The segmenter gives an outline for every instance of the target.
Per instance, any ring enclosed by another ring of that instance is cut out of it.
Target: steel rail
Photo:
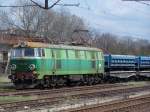
[[[132,93],[133,92],[137,92],[145,90],[150,90],[150,86],[145,86],[147,87],[122,87],[121,89],[121,87],[105,89],[101,90],[83,90],[82,92],[82,90],[75,92],[72,90],[72,92],[68,93],[61,93],[55,94],[51,94],[48,96],[34,100],[25,101],[21,101],[9,103],[0,104],[0,107],[5,110],[7,111],[5,112],[9,112],[9,110],[11,110],[10,112],[15,112],[16,110],[20,110],[24,109],[25,106],[27,106],[31,108],[34,108],[43,106],[47,106],[59,103],[64,101],[68,98],[72,99],[75,98],[87,98],[103,96],[107,96],[122,95],[127,95]]]
[[[118,100],[119,101],[114,101],[101,104],[94,105],[82,107],[80,108],[67,110],[63,112],[149,112],[150,110],[150,106],[148,106],[150,103],[150,94],[148,95],[142,96],[133,98]],[[148,111],[143,111],[139,109],[144,109]],[[147,106],[147,108],[143,108],[141,107],[146,107]],[[144,106],[145,104],[146,106]]]
[[[8,92],[4,92],[0,93],[0,96],[17,96],[22,95],[22,96],[37,95],[50,94],[54,94],[64,92],[69,92],[73,90],[74,91],[89,90],[96,89],[100,89],[98,90],[103,89],[107,89],[111,88],[127,86],[128,85],[118,84],[100,84],[102,85],[87,86],[74,87],[70,88],[70,87],[58,89],[53,89],[47,90],[49,89],[45,90],[25,90],[21,91],[23,90],[18,91]]]

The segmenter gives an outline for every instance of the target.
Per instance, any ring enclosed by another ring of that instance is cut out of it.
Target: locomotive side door
[[[56,71],[56,58],[55,49],[53,49],[51,50],[52,54],[52,75],[55,75]]]
[[[97,54],[96,58],[97,56],[97,71],[98,73],[101,72],[103,64],[102,66],[102,56],[101,52],[97,52],[96,54]]]
[[[53,49],[52,52],[53,66],[53,70],[52,71],[53,75],[59,75],[61,72],[61,50],[59,49]]]
[[[96,61],[97,60],[96,56],[96,52],[92,51],[91,54],[92,66],[92,70],[93,68],[94,72],[97,72],[97,68]]]

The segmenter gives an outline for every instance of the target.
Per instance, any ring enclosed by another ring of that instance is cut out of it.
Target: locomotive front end
[[[39,64],[40,58],[43,53],[41,48],[37,48],[21,47],[17,47],[19,48],[15,48],[11,50],[10,67],[11,71],[11,75],[9,77],[16,87],[20,87],[23,88],[21,87],[31,86],[35,85],[37,83],[39,68]]]

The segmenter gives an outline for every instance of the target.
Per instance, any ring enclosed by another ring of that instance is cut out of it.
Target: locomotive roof
[[[53,44],[49,44],[37,42],[22,42],[16,45],[14,45],[14,48],[20,47],[24,47],[37,48],[57,48],[68,49],[83,50],[99,51],[103,51],[101,49],[89,47],[75,46],[64,45],[62,44],[57,45]]]

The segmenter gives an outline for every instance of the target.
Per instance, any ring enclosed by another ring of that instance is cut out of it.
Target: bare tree
[[[119,54],[136,55],[149,55],[150,53],[149,49],[150,47],[150,41],[145,39],[135,39],[131,37],[119,37],[115,35],[109,33],[105,33],[99,34],[101,33],[95,33],[94,38],[95,38],[95,42],[93,43],[94,45],[92,46],[95,46],[99,48],[103,49],[104,52],[108,54]]]
[[[10,28],[16,29],[14,30],[16,31],[15,33],[19,35],[23,35],[28,37],[30,36],[34,37],[35,36],[48,38],[50,42],[57,43],[60,41],[73,41],[73,37],[72,36],[74,32],[74,30],[79,29],[85,29],[85,26],[82,20],[78,17],[74,15],[72,15],[68,12],[67,11],[62,9],[60,12],[58,12],[51,10],[45,10],[38,7],[16,7],[18,8],[13,8],[12,7],[11,12],[6,12],[2,11],[0,12],[1,16],[2,23],[8,24],[6,25]],[[26,5],[31,4],[29,1],[25,0],[20,0],[14,4],[19,5]]]

